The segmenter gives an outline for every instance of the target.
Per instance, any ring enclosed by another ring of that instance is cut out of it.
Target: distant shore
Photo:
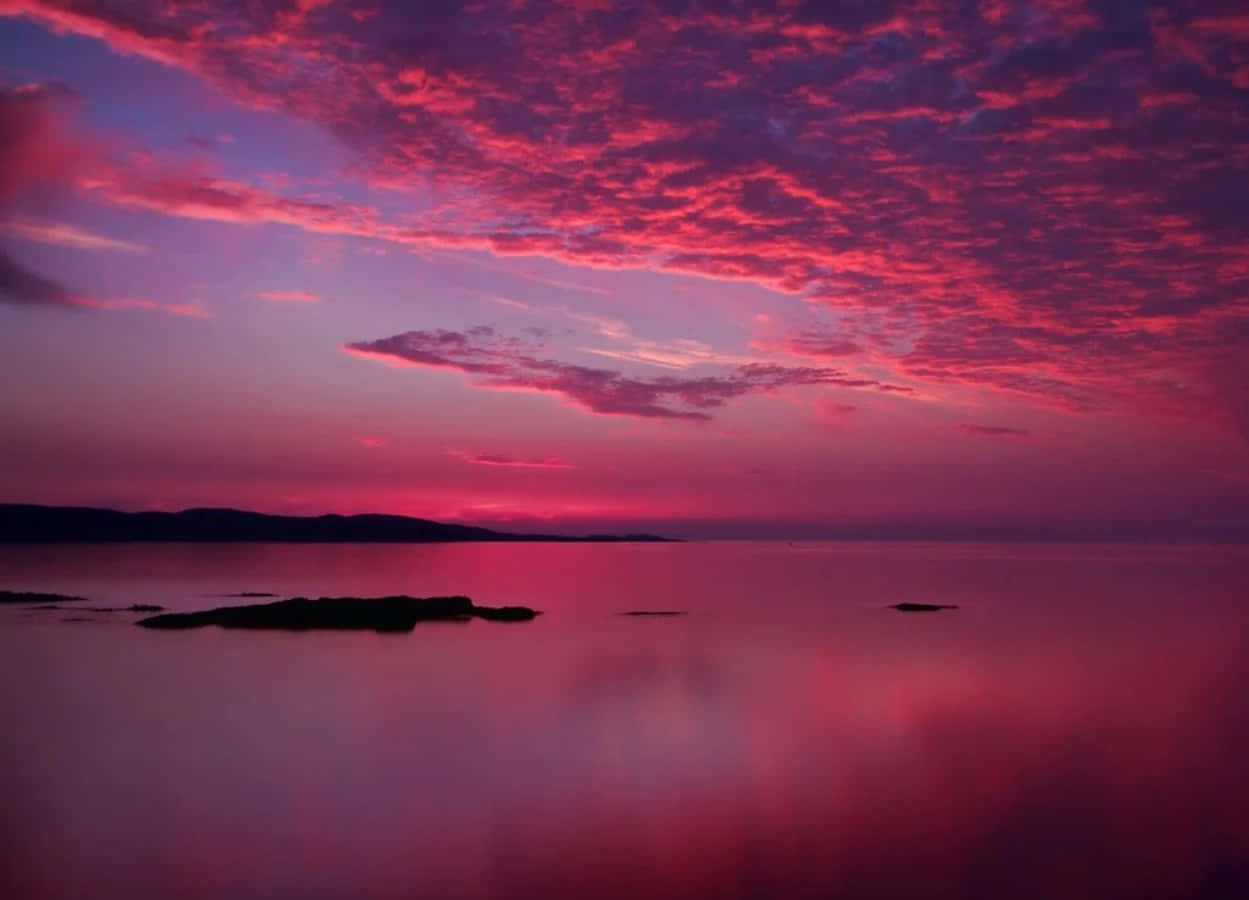
[[[593,534],[581,536],[512,533],[477,527],[395,515],[374,514],[301,517],[273,515],[233,509],[190,509],[179,512],[126,512],[109,509],[13,504],[0,504],[0,543],[73,542],[287,542],[320,543],[346,542],[369,543],[519,542],[668,542],[676,540],[650,534]]]

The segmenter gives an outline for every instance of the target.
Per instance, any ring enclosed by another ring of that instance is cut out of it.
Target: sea
[[[723,541],[662,544],[212,544],[0,545],[0,589],[77,593],[99,608],[155,603],[177,611],[265,601],[228,595],[254,591],[284,596],[470,595],[478,605],[528,605],[543,611],[534,622],[421,623],[408,634],[140,629],[141,613],[0,607],[0,896],[17,900],[439,898],[642,898],[1249,898],[1249,547],[1193,545]],[[898,602],[954,604],[959,608],[909,614],[890,608]],[[664,617],[621,615],[638,610],[681,611]]]

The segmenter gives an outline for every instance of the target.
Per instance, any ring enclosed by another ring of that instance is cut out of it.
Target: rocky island
[[[299,631],[322,629],[371,630],[382,632],[408,632],[420,621],[468,621],[473,618],[509,622],[530,621],[538,615],[538,611],[522,606],[489,607],[477,606],[466,596],[429,597],[423,598],[400,595],[377,598],[329,597],[314,599],[300,597],[263,604],[221,607],[190,613],[167,613],[140,620],[137,625],[154,629],[187,629],[214,625],[226,628],[269,629]]]

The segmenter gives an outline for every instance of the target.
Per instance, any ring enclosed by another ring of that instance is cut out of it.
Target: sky
[[[0,0],[0,500],[142,509],[230,506],[293,514],[388,512],[527,530],[652,530],[685,537],[1249,538],[1249,13],[1240,2],[647,2],[491,0],[383,4],[345,0]]]

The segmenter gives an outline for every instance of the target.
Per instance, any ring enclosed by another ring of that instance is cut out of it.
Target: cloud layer
[[[201,173],[117,169],[91,186],[102,201],[181,216],[242,224],[280,223],[319,232],[555,258],[592,266],[645,267],[754,281],[822,303],[840,315],[836,336],[803,335],[793,349],[810,356],[867,353],[910,378],[994,389],[1076,409],[1129,408],[1236,419],[1244,385],[1208,375],[1244,348],[1249,304],[1249,118],[1249,14],[1234,3],[1006,2],[698,3],[436,2],[362,10],[343,3],[280,3],[6,0],[2,11],[107,42],[116,49],[196,72],[247,105],[282,111],[323,124],[355,151],[361,177],[380,186],[428,190],[440,202],[430,211],[400,222],[366,206],[308,199]],[[663,411],[675,391],[623,405]]]

